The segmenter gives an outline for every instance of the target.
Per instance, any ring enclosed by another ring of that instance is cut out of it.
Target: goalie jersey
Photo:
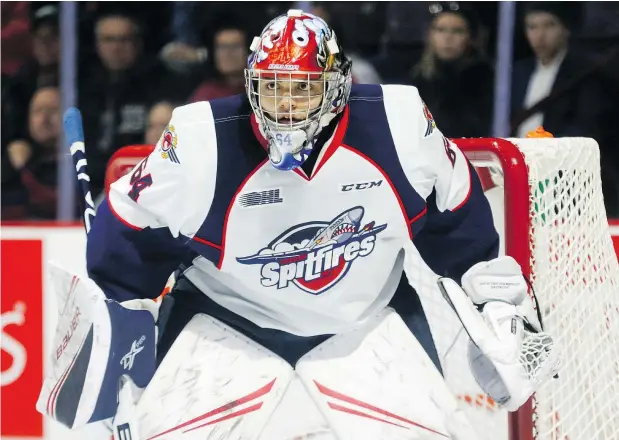
[[[389,305],[405,274],[404,254],[411,241],[434,272],[459,280],[463,273],[477,262],[494,258],[498,250],[498,239],[487,202],[475,172],[461,151],[442,135],[414,86],[354,85],[348,105],[331,136],[322,147],[310,175],[299,169],[283,172],[271,166],[265,148],[266,144],[244,95],[178,107],[153,153],[111,186],[107,201],[101,204],[88,240],[87,271],[109,297],[118,301],[159,296],[170,274],[183,264],[183,276],[216,303],[258,325],[302,336],[339,333]]]

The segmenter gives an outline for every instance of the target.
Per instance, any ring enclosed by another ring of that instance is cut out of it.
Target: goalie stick
[[[76,107],[70,107],[65,112],[63,118],[63,126],[66,139],[68,143],[83,198],[82,207],[84,211],[83,217],[87,237],[91,229],[96,215],[96,211],[92,197],[90,187],[90,177],[88,173],[88,166],[85,151],[85,142],[81,112]],[[165,301],[161,301],[160,319],[159,322],[161,326],[165,325],[170,310],[173,302],[169,296]],[[169,281],[162,293],[166,293],[171,289],[174,279],[172,274]]]
[[[95,217],[95,208],[90,189],[90,179],[85,152],[85,145],[81,113],[76,107],[71,107],[66,110],[63,119],[63,125],[66,138],[68,142],[79,185],[81,190],[84,202],[82,208],[85,210],[83,215],[86,232],[88,235]]]

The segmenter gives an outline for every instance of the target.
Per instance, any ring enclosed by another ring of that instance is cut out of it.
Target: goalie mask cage
[[[437,276],[414,254],[407,258],[417,268],[410,281],[417,288],[432,331],[447,382],[460,400],[474,427],[478,425],[480,440],[619,440],[619,265],[612,244],[602,196],[599,149],[595,140],[584,138],[538,138],[534,139],[454,139],[456,143],[477,169],[491,204],[496,227],[502,238],[502,250],[516,259],[531,282],[538,298],[545,329],[555,337],[562,356],[558,378],[549,381],[516,413],[508,414],[480,390],[468,369],[465,334],[455,315],[446,307],[435,283]],[[141,145],[122,148],[110,160],[106,176],[106,187],[152,151],[153,147]]]

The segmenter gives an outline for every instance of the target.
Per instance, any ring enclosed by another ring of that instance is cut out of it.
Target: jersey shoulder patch
[[[432,115],[426,104],[422,99],[422,103],[423,107],[422,112],[423,110],[423,115],[427,123],[425,132],[424,137],[427,137],[431,135],[436,128],[436,124]]]
[[[163,159],[167,159],[173,163],[180,164],[180,161],[175,151],[177,147],[178,143],[178,138],[174,124],[169,124],[165,129],[157,145],[157,149],[159,150],[160,154]]]

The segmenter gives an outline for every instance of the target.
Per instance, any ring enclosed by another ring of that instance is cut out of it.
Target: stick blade
[[[74,107],[69,107],[65,112],[63,119],[63,123],[64,129],[68,144],[72,145],[77,142],[84,142],[84,138],[82,122],[82,117],[80,111]]]

